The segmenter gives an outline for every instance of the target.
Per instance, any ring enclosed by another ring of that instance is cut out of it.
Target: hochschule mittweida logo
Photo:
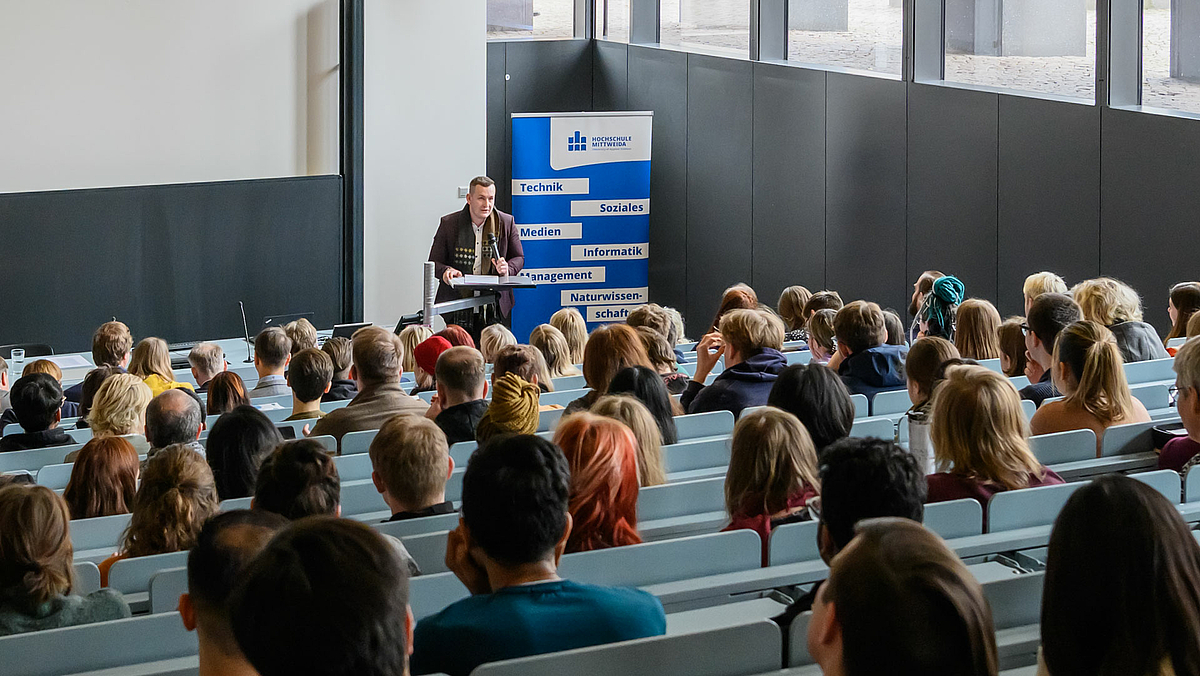
[[[582,151],[587,151],[587,136],[582,135],[580,131],[575,131],[573,136],[568,137],[568,143],[567,148],[569,152]]]

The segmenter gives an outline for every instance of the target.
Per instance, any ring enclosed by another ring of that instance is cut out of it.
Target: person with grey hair
[[[228,366],[222,347],[213,342],[202,342],[192,348],[188,356],[188,360],[191,366],[191,371],[197,383],[196,392],[206,392],[209,381],[219,373],[227,370]]]
[[[145,426],[146,438],[152,447],[147,454],[147,459],[160,450],[174,444],[182,444],[204,456],[205,450],[198,440],[204,424],[203,408],[197,396],[192,392],[180,389],[174,389],[166,391],[152,399],[146,409],[146,419]]]

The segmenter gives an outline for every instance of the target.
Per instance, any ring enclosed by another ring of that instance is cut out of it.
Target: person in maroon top
[[[927,476],[928,493],[926,502],[937,502],[963,498],[973,498],[985,506],[994,494],[1001,491],[1064,483],[1060,476],[1039,463],[1030,450],[1028,439],[1028,428],[1017,391],[1005,377],[982,366],[960,366],[951,368],[934,395],[931,435],[937,466],[947,470]]]
[[[768,546],[771,529],[786,523],[811,520],[807,502],[819,494],[816,448],[803,424],[792,414],[769,406],[743,416],[734,428],[730,463],[725,482],[726,506],[732,521],[724,530],[750,529],[758,533],[762,541],[763,566],[768,564]]]
[[[1166,443],[1158,460],[1158,469],[1170,469],[1183,473],[1186,466],[1189,470],[1195,458],[1200,457],[1200,340],[1188,340],[1178,351],[1173,367],[1177,375],[1176,382],[1176,407],[1183,424],[1188,433],[1186,437],[1178,437]]]

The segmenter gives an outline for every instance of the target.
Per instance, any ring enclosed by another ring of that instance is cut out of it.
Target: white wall
[[[338,172],[338,68],[339,2],[332,0],[6,0],[0,4],[0,190],[6,192],[255,178],[334,173]]]
[[[364,289],[365,319],[383,324],[393,323],[401,315],[421,309],[421,271],[440,217],[464,206],[456,191],[474,176],[485,173],[486,159],[485,134],[486,13],[485,0],[367,0],[364,11],[365,25]]]

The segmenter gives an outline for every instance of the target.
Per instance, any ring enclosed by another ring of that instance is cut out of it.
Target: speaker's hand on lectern
[[[507,261],[502,258],[497,258],[492,261],[499,276],[507,276],[509,273],[509,267]]]
[[[442,277],[442,281],[449,285],[451,279],[462,276],[464,274],[462,272],[455,268],[448,266],[443,273]]]

